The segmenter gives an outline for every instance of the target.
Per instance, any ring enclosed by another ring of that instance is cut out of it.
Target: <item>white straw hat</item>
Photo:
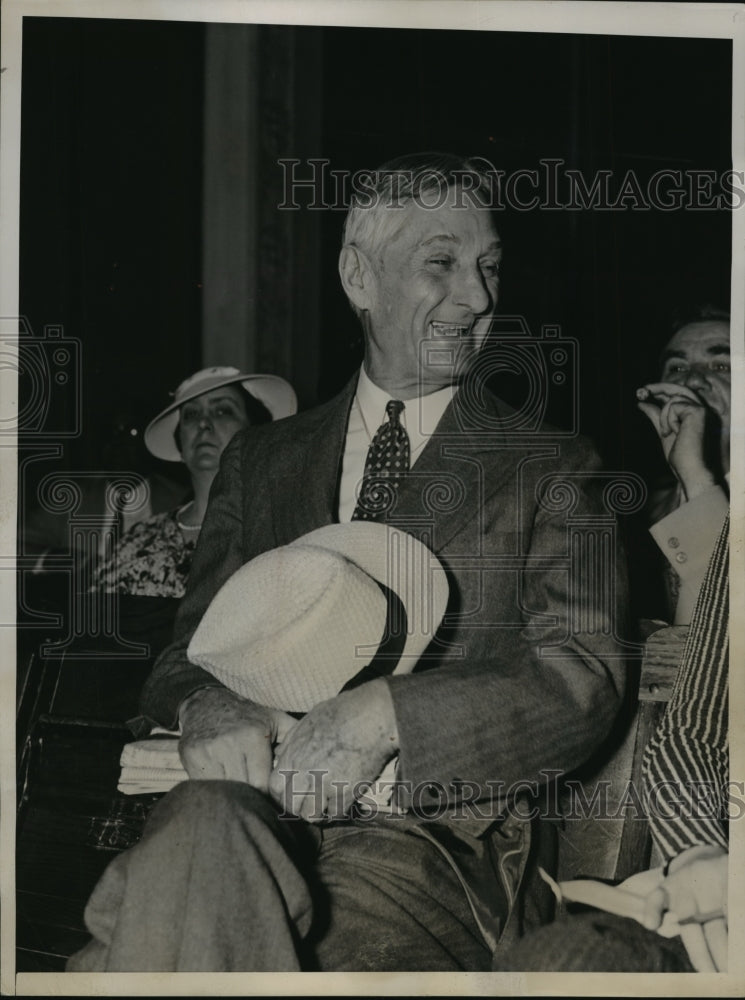
[[[335,696],[341,689],[383,673],[411,672],[439,627],[448,599],[448,582],[441,563],[428,548],[408,533],[381,523],[360,521],[323,527],[305,535],[290,544],[261,554],[236,571],[213,598],[186,651],[190,661],[204,668],[234,692],[258,704],[294,712],[306,712],[317,703]],[[406,613],[391,623],[388,600],[379,583],[395,595],[393,606]]]
[[[224,366],[215,366],[200,370],[183,381],[173,393],[173,402],[157,415],[149,424],[144,433],[144,442],[149,451],[158,458],[170,461],[180,461],[181,457],[173,436],[178,423],[180,406],[189,400],[223,386],[239,382],[245,390],[266,406],[274,421],[297,413],[297,398],[292,386],[277,375],[247,374],[234,367]]]

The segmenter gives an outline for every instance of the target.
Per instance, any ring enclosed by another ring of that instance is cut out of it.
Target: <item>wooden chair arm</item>
[[[689,625],[663,627],[647,638],[641,669],[639,691],[638,697],[640,702],[666,702],[670,699],[678,669],[688,636]]]

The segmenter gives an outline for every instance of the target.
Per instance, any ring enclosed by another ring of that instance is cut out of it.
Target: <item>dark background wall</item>
[[[260,337],[285,346],[257,356],[282,358],[280,374],[303,381],[302,404],[310,405],[335,393],[359,362],[359,331],[337,283],[336,264],[343,211],[299,212],[301,237],[272,239],[287,226],[287,215],[276,211],[280,156],[322,155],[334,170],[370,168],[401,152],[430,148],[483,155],[501,170],[538,169],[540,159],[555,158],[591,179],[598,170],[612,170],[615,184],[632,168],[642,184],[659,168],[725,171],[730,165],[731,44],[720,40],[345,28],[256,27],[254,31],[262,71],[256,94],[239,98],[258,101],[260,227],[266,242],[259,261]],[[202,159],[205,25],[180,23],[28,18],[24,19],[21,240],[21,308],[37,334],[50,322],[83,341],[83,435],[66,446],[63,461],[69,468],[96,467],[117,411],[124,409],[141,428],[179,380],[201,364],[206,331],[202,328]],[[536,336],[544,324],[555,324],[580,343],[582,428],[593,436],[609,464],[642,469],[654,462],[654,442],[634,407],[634,389],[652,370],[673,309],[686,298],[729,302],[730,217],[720,210],[505,211],[499,221],[506,247],[500,310],[524,316]],[[306,125],[303,141],[282,143],[284,121]],[[303,272],[305,294],[284,282],[283,271],[291,265]],[[567,418],[565,404],[557,399],[550,414],[558,423]],[[271,66],[280,66],[279,83],[270,80]],[[278,86],[289,73],[293,87]]]
[[[172,385],[167,373],[198,366],[200,347],[200,240],[203,26],[153,22],[26,18],[24,22],[22,112],[20,306],[37,336],[46,324],[62,324],[65,334],[82,340],[82,436],[66,446],[70,468],[95,467],[118,420],[137,420],[154,411]]]
[[[325,32],[324,153],[338,167],[362,168],[409,150],[435,148],[483,156],[507,172],[540,168],[540,159],[558,159],[590,180],[599,170],[613,170],[616,192],[627,170],[633,170],[643,188],[657,170],[727,169],[730,165],[731,51],[727,41],[508,33],[371,30],[363,33],[340,27]],[[543,324],[559,324],[564,334],[580,340],[582,427],[594,436],[610,461],[629,461],[628,450],[647,449],[647,430],[634,411],[634,388],[651,373],[673,309],[686,299],[710,298],[729,303],[731,221],[727,211],[550,211],[539,208],[522,212],[506,210],[500,222],[505,248],[500,312],[523,314],[536,335]],[[345,307],[332,280],[324,285],[323,314],[329,324],[322,369],[328,371],[343,352],[349,331]],[[326,226],[325,258],[332,259],[339,226]],[[527,201],[532,191],[524,184],[520,192]]]

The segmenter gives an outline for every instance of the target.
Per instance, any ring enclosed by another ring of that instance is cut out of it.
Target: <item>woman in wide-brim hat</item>
[[[295,392],[284,379],[273,375],[243,373],[232,367],[211,367],[199,371],[182,382],[173,394],[173,401],[153,419],[145,430],[144,441],[149,452],[159,459],[184,463],[190,475],[193,496],[176,510],[157,514],[136,524],[124,534],[112,555],[98,573],[96,585],[105,591],[149,596],[182,597],[210,492],[224,449],[235,434],[244,427],[268,422],[294,414],[298,408]]]

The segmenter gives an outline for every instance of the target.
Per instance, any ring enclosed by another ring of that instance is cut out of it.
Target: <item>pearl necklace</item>
[[[194,525],[186,524],[181,521],[180,516],[185,511],[193,505],[193,501],[190,501],[178,510],[176,517],[178,527],[184,531],[190,531],[192,532],[201,530],[202,522]]]

